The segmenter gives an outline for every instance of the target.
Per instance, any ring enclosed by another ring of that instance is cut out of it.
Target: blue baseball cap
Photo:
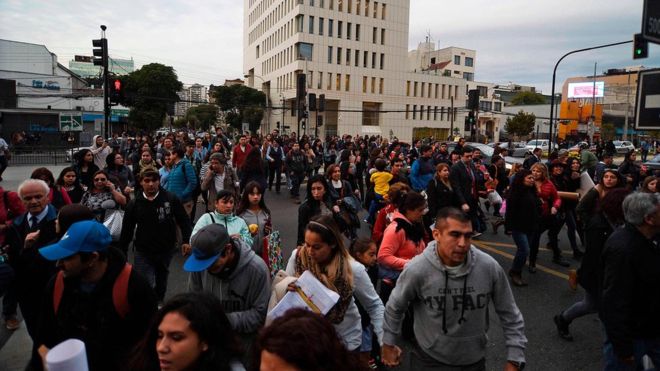
[[[210,224],[200,229],[191,239],[192,255],[184,262],[184,270],[190,272],[199,272],[208,269],[218,258],[225,250],[226,245],[231,241],[227,230],[223,225],[217,224]]]
[[[65,258],[81,252],[93,252],[106,250],[112,241],[112,237],[108,229],[102,224],[94,220],[86,220],[77,222],[71,225],[67,231],[57,243],[39,249],[39,253],[45,258],[52,261]]]

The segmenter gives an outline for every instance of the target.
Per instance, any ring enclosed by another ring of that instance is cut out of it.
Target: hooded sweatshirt
[[[270,281],[268,268],[263,260],[254,254],[249,245],[239,240],[234,241],[234,246],[238,247],[238,261],[236,266],[228,276],[224,278],[219,275],[212,274],[206,271],[191,273],[189,277],[189,291],[204,291],[212,293],[221,300],[225,312],[233,329],[240,334],[255,334],[264,325],[270,296]]]
[[[112,149],[109,145],[104,148],[96,145],[96,139],[101,135],[95,135],[92,141],[92,145],[89,149],[91,150],[94,156],[94,164],[100,169],[104,169],[106,166],[106,158],[111,152],[112,154]]]
[[[253,240],[245,220],[232,214],[221,214],[215,211],[204,214],[199,218],[194,227],[191,234],[191,237],[195,235],[199,230],[205,226],[213,223],[220,224],[226,227],[229,235],[239,234],[244,242],[251,246],[253,242]]]
[[[384,329],[384,344],[394,345],[400,332],[406,310],[410,304],[414,311],[414,331],[416,339],[421,349],[434,359],[442,363],[459,366],[472,364],[479,361],[485,357],[488,326],[488,306],[492,302],[502,326],[508,353],[507,360],[523,362],[527,340],[524,334],[524,323],[522,315],[515,302],[505,273],[501,267],[492,257],[472,247],[467,254],[465,263],[456,270],[449,270],[442,264],[437,252],[436,242],[432,241],[421,254],[413,259],[406,267],[399,278],[386,306]]]

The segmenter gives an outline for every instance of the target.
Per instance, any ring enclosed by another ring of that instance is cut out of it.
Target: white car
[[[527,150],[532,151],[536,148],[541,148],[543,152],[547,152],[550,150],[549,145],[550,147],[549,140],[545,139],[535,139],[537,140],[532,140],[528,141],[524,148],[529,149]],[[555,149],[559,148],[558,147],[557,143],[553,143],[552,146]]]
[[[635,151],[635,148],[633,144],[629,141],[613,141],[613,143],[616,149],[616,152],[620,154],[624,154],[629,152],[631,151]]]

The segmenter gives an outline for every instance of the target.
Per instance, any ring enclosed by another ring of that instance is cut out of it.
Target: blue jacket
[[[433,160],[429,158],[419,158],[413,163],[410,176],[412,187],[415,191],[420,192],[426,189],[429,183],[432,179],[434,174]]]
[[[169,174],[165,188],[168,191],[176,195],[182,202],[186,202],[192,200],[192,194],[197,185],[197,180],[195,170],[187,159],[181,159],[177,164],[173,166]]]

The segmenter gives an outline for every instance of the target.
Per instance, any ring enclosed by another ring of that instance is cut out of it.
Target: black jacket
[[[633,225],[626,225],[614,231],[605,244],[602,256],[603,271],[602,276],[602,295],[600,309],[600,317],[605,327],[607,335],[613,346],[615,354],[621,358],[633,356],[633,340],[638,339],[656,339],[660,337],[660,272],[660,249],[657,244],[646,238]]]
[[[311,218],[321,213],[320,204],[321,203],[314,200],[306,199],[300,206],[298,212],[298,221],[297,246],[303,245],[304,241],[304,236],[306,227],[309,222]],[[323,202],[328,209],[332,211],[333,204],[329,197],[327,197]]]
[[[65,278],[63,291],[57,314],[54,313],[53,296],[55,278],[51,280],[43,296],[41,312],[41,319],[36,342],[50,348],[65,340],[72,338],[79,339],[85,343],[88,362],[90,371],[105,370],[120,370],[126,364],[129,352],[133,350],[137,342],[144,336],[157,309],[157,302],[155,294],[144,278],[133,269],[129,279],[127,297],[130,310],[123,320],[116,311],[112,296],[115,280],[127,262],[121,252],[110,246],[107,270],[102,278],[90,292],[81,291],[80,279],[76,277]]]
[[[429,183],[426,190],[427,195],[428,209],[426,224],[430,226],[429,222],[435,219],[439,210],[445,207],[451,206],[454,207],[460,207],[458,200],[454,191],[446,186],[443,182],[438,180],[434,177]]]
[[[540,200],[533,187],[526,188],[520,193],[510,192],[506,200],[505,226],[507,230],[528,233],[534,232],[540,222],[541,216],[541,207]]]
[[[152,201],[147,200],[141,191],[127,205],[122,224],[122,230],[119,247],[125,254],[135,232],[134,245],[138,252],[155,255],[172,253],[176,243],[176,226],[181,227],[182,241],[189,241],[192,230],[190,220],[178,197],[171,193],[161,188],[157,197]]]
[[[529,170],[530,170],[533,165],[538,162],[540,162],[540,159],[534,155],[532,155],[523,161],[523,168]]]
[[[467,204],[472,208],[476,207],[477,201],[473,193],[473,184],[477,179],[477,170],[471,162],[467,165],[460,160],[450,168],[450,182],[460,205]],[[471,169],[474,179],[470,176],[467,166]]]

